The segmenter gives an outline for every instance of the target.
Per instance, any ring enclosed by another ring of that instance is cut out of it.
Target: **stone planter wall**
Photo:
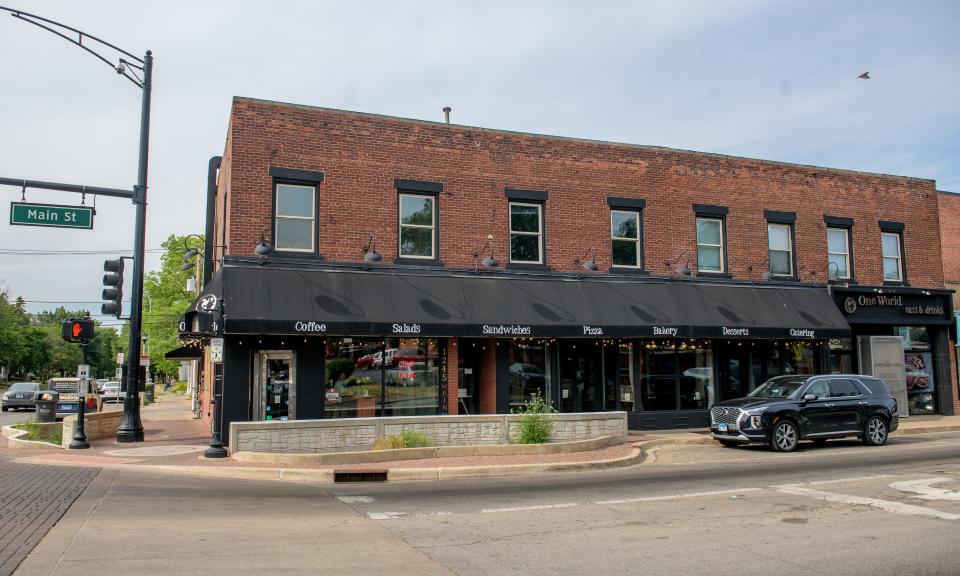
[[[231,452],[241,451],[287,453],[325,453],[369,450],[377,440],[389,436],[398,436],[409,430],[419,431],[431,438],[435,446],[493,445],[510,443],[516,438],[520,416],[512,415],[472,415],[369,418],[248,422],[234,422],[230,424],[229,444]],[[627,420],[625,412],[603,412],[599,413],[569,413],[549,415],[554,422],[552,442],[584,440],[608,436],[627,441]]]
[[[123,412],[121,410],[107,412],[85,413],[84,418],[84,432],[88,441],[115,436],[122,420]],[[68,447],[73,438],[77,417],[76,415],[68,415],[63,418],[62,444],[64,448]]]

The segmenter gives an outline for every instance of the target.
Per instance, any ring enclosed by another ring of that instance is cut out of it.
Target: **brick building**
[[[632,428],[706,426],[712,402],[742,395],[776,374],[861,371],[900,381],[902,402],[912,413],[954,413],[957,400],[950,291],[945,291],[937,196],[934,181],[643,146],[509,132],[238,98],[233,102],[224,155],[211,164],[206,287],[181,326],[185,336],[223,335],[223,363],[208,364],[206,391],[215,372],[223,377],[223,421],[508,412],[539,394],[561,411],[627,410]],[[892,362],[894,373],[877,371]]]

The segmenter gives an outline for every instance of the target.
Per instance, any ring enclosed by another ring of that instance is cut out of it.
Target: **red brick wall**
[[[496,355],[497,343],[496,339],[489,338],[476,341],[477,345],[481,347],[479,364],[480,364],[479,372],[478,391],[480,397],[479,404],[479,409],[481,414],[497,414],[496,395]]]
[[[504,132],[235,98],[231,118],[221,188],[229,190],[228,253],[251,255],[262,229],[271,227],[272,184],[267,165],[321,171],[327,176],[320,188],[319,252],[331,261],[361,261],[368,235],[376,234],[377,248],[389,263],[397,254],[397,196],[394,178],[442,182],[445,191],[440,197],[440,259],[447,267],[474,267],[472,253],[482,245],[487,233],[493,233],[496,258],[507,260],[507,187],[548,191],[546,214],[547,263],[556,271],[576,271],[575,257],[594,247],[602,271],[610,267],[608,196],[645,198],[645,241],[647,269],[658,275],[671,271],[663,262],[685,252],[696,269],[694,203],[728,205],[728,251],[730,271],[735,277],[759,279],[768,253],[764,209],[796,212],[797,263],[802,280],[824,282],[826,275],[825,214],[854,218],[853,240],[856,278],[861,285],[882,283],[879,220],[904,221],[907,275],[912,286],[941,287],[944,271],[937,226],[938,202],[933,181],[828,169],[675,150]]]
[[[447,376],[448,380],[447,395],[448,415],[455,415],[459,413],[458,388],[459,390],[459,350],[458,339],[454,338],[448,339],[447,354]]]
[[[960,282],[960,194],[953,194],[940,192],[938,196],[939,212],[939,225],[942,244],[944,282]]]

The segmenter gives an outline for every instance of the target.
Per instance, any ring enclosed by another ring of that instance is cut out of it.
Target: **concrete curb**
[[[891,436],[895,436],[903,434],[917,434],[928,433],[945,432],[960,431],[960,425],[935,425],[931,426],[914,427],[904,428],[899,428],[895,431],[891,433]]]
[[[38,448],[47,449],[64,449],[61,445],[54,444],[49,442],[20,439],[20,437],[28,434],[28,431],[15,428],[13,425],[3,426],[2,432],[2,436],[7,439],[8,448],[15,449],[34,449]]]
[[[351,464],[384,463],[393,461],[453,457],[543,455],[599,450],[624,443],[620,438],[609,436],[602,436],[594,439],[542,444],[524,445],[515,444],[495,445],[443,446],[434,447],[368,451],[324,453],[277,453],[242,451],[230,455],[235,461],[292,466],[310,464],[346,465]]]

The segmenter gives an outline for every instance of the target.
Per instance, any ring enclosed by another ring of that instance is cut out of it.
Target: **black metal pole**
[[[209,458],[224,458],[229,455],[223,445],[221,435],[221,423],[222,409],[221,409],[223,390],[223,363],[214,363],[214,387],[212,400],[214,409],[213,414],[214,420],[211,440],[208,447],[204,453],[204,457]]]
[[[134,199],[136,206],[135,234],[133,260],[132,296],[128,353],[127,387],[124,403],[123,419],[117,432],[116,441],[122,443],[140,442],[145,438],[140,416],[139,395],[139,370],[141,338],[146,214],[149,133],[153,54],[148,49],[144,58],[144,76],[142,90],[142,106],[140,135],[138,176]]]
[[[78,395],[79,399],[78,406],[77,419],[73,438],[68,447],[70,449],[89,449],[90,447],[85,435],[84,425],[85,402],[87,378],[81,378],[78,383]],[[87,342],[81,343],[81,364],[87,365]]]

